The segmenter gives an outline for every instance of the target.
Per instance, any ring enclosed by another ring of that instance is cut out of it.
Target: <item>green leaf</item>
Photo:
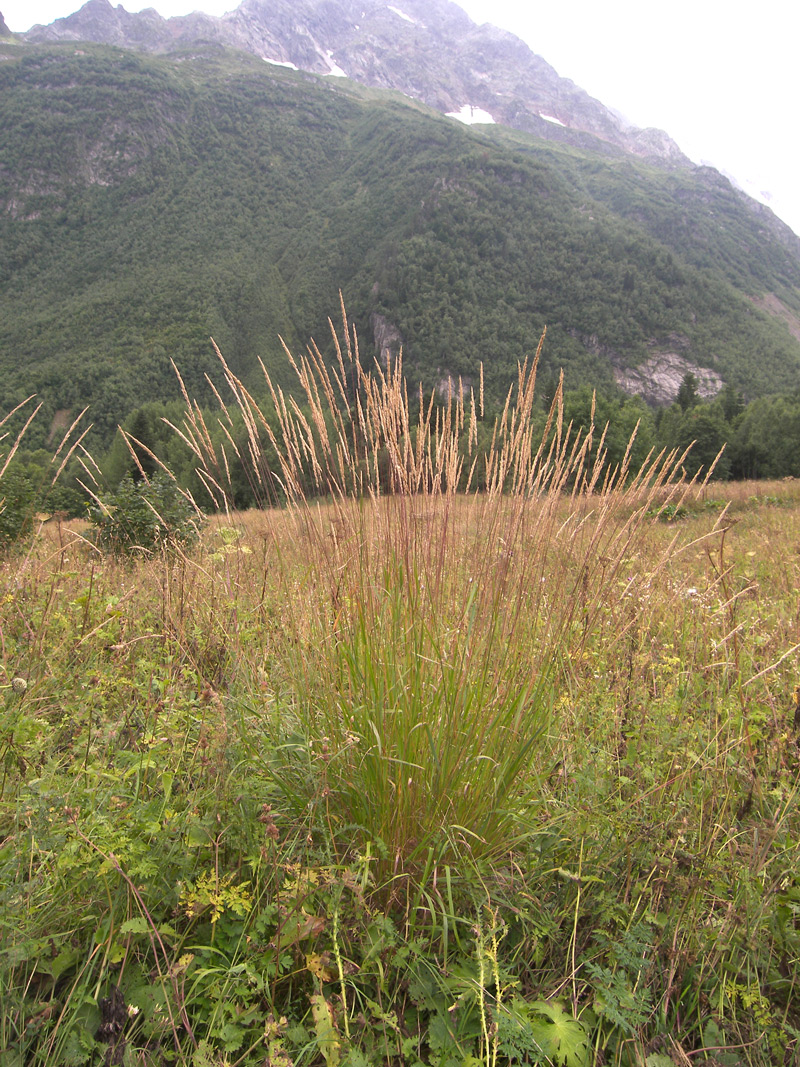
[[[209,835],[200,824],[194,823],[187,828],[185,840],[186,846],[190,848],[198,848],[209,844]]]
[[[334,1024],[330,1006],[323,996],[315,993],[311,997],[312,1015],[319,1048],[326,1062],[327,1067],[339,1067],[340,1061],[340,1041]]]
[[[428,1043],[431,1050],[441,1055],[452,1054],[460,1051],[460,1044],[448,1017],[440,1011],[437,1012],[430,1021],[428,1032]]]
[[[161,775],[161,783],[165,801],[170,799],[172,791],[174,779],[174,775],[172,772],[164,770]]]
[[[81,1067],[90,1062],[97,1044],[91,1034],[77,1027],[71,1030],[64,1045],[59,1061],[67,1067]]]
[[[109,950],[108,959],[111,964],[115,964],[120,963],[125,956],[126,952],[125,947],[115,940]]]
[[[54,959],[45,961],[37,961],[36,970],[41,973],[45,973],[51,975],[54,980],[58,980],[61,976],[75,964],[78,958],[78,954],[76,950],[71,947],[64,947]]]
[[[218,1067],[218,1061],[216,1057],[214,1048],[207,1040],[203,1039],[199,1043],[193,1054],[192,1061],[192,1067]]]
[[[130,933],[137,934],[146,934],[150,932],[151,928],[147,920],[142,917],[136,917],[125,921],[120,928],[120,934],[126,934]]]
[[[350,1049],[342,1061],[341,1067],[370,1067],[369,1061],[363,1052],[357,1049]]]
[[[531,1028],[537,1041],[541,1044],[543,1050],[555,1063],[568,1067],[589,1067],[589,1037],[581,1022],[573,1016],[566,1013],[557,1002],[536,1001],[529,1006],[532,1015]]]
[[[241,1026],[234,1022],[228,1022],[222,1028],[219,1035],[223,1042],[225,1053],[230,1053],[238,1051],[241,1047],[246,1037],[246,1030]]]

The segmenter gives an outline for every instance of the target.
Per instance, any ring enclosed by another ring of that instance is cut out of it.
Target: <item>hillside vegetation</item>
[[[158,58],[83,43],[52,46],[0,45],[0,243],[0,386],[7,408],[35,391],[45,404],[30,444],[44,444],[57,412],[62,423],[89,402],[95,442],[108,445],[118,422],[144,401],[180,397],[170,361],[176,361],[193,397],[211,399],[203,375],[219,376],[209,337],[214,336],[235,372],[254,382],[260,357],[280,381],[288,382],[278,334],[295,348],[310,335],[328,337],[320,310],[331,307],[341,287],[368,350],[378,321],[390,326],[389,344],[404,346],[407,373],[429,386],[453,376],[475,381],[483,361],[487,396],[502,402],[520,358],[531,351],[545,324],[549,329],[544,371],[566,370],[568,384],[613,388],[612,364],[636,366],[657,350],[677,351],[697,365],[711,367],[748,399],[793,388],[800,365],[800,342],[791,332],[791,316],[800,314],[800,260],[790,234],[761,218],[714,172],[659,171],[621,155],[601,157],[498,128],[468,129],[410,101],[343,82],[280,70],[255,58],[209,46]]]

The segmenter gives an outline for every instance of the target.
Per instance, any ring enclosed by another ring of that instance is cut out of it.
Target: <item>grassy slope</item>
[[[642,1062],[657,1051],[663,1067],[704,1046],[722,1046],[730,1065],[791,1063],[799,1019],[794,979],[798,883],[797,742],[791,699],[796,673],[793,554],[800,512],[796,490],[781,484],[768,496],[734,505],[732,530],[688,551],[644,590],[635,584],[674,529],[656,522],[618,585],[638,598],[639,620],[620,644],[609,640],[625,602],[607,601],[608,618],[588,641],[572,631],[550,683],[549,717],[514,798],[518,814],[503,828],[513,846],[487,863],[451,825],[462,858],[432,850],[413,860],[413,837],[437,806],[431,792],[418,792],[399,854],[363,820],[398,809],[393,788],[418,786],[416,766],[401,767],[381,797],[377,781],[356,779],[367,808],[355,820],[346,768],[359,771],[358,746],[375,747],[358,720],[330,730],[340,709],[331,682],[350,688],[365,664],[378,672],[363,689],[372,696],[413,676],[413,662],[360,628],[353,606],[315,592],[302,545],[278,519],[237,516],[233,527],[209,530],[200,554],[180,564],[99,562],[70,528],[38,542],[22,572],[16,559],[4,565],[2,626],[7,689],[0,720],[2,754],[0,1032],[10,1063],[98,1063],[99,1001],[117,985],[138,1014],[125,1023],[125,1039],[147,1064],[178,1041],[183,1063],[263,1063],[265,1020],[286,1018],[276,1030],[295,1062],[321,1062],[326,1049],[360,1049],[368,1063],[460,1062],[469,1053],[493,1062],[480,1019],[500,1023],[511,1062],[523,1062],[532,1037],[543,1044],[558,1004],[574,1041],[567,1063]],[[681,530],[684,543],[708,531],[715,509],[700,499]],[[543,578],[570,585],[574,577],[555,546]],[[310,604],[337,626],[340,644],[323,643]],[[453,648],[453,634],[428,618],[426,640]],[[7,686],[14,675],[28,679],[24,695]],[[193,1042],[206,1043],[208,1059],[192,1058]],[[387,617],[386,638],[404,623]],[[338,1029],[326,1030],[323,1003]],[[514,681],[497,672],[492,687]]]
[[[284,444],[305,437],[331,498],[306,502],[297,450],[280,447],[291,506],[216,520],[193,552],[134,560],[103,558],[75,526],[51,526],[1,568],[0,626],[5,677],[0,724],[0,1043],[10,1064],[241,1064],[444,1064],[611,1063],[665,1067],[707,1054],[728,1067],[794,1062],[799,1034],[797,907],[800,898],[796,606],[800,495],[796,482],[737,488],[688,491],[656,487],[659,464],[623,492],[605,484],[586,449],[558,434],[540,459],[532,432],[532,379],[525,379],[489,453],[485,493],[457,495],[459,438],[475,439],[470,411],[412,429],[400,380],[359,379],[360,423],[353,433],[324,400],[282,425]],[[374,497],[353,501],[337,481],[357,474]],[[306,395],[337,397],[318,369]]]
[[[283,377],[278,333],[292,345],[313,333],[325,337],[324,311],[334,308],[339,286],[365,337],[371,336],[370,315],[377,311],[401,329],[413,373],[430,385],[447,371],[473,377],[483,359],[490,393],[502,394],[545,322],[550,328],[547,359],[575,382],[610,383],[607,361],[585,351],[586,337],[636,363],[675,333],[690,340],[689,356],[716,369],[750,396],[794,385],[800,347],[784,325],[758,311],[748,297],[775,291],[790,309],[799,306],[800,266],[726,190],[699,176],[666,174],[629,161],[592,157],[504,131],[471,131],[391,96],[269,68],[252,57],[213,51],[201,56],[145,57],[87,45],[7,49],[0,68],[3,139],[0,161],[0,195],[9,209],[0,219],[0,378],[7,404],[35,390],[45,398],[47,415],[91,401],[97,430],[106,441],[118,420],[144,399],[177,395],[169,358],[179,363],[192,395],[204,395],[204,372],[216,372],[208,337],[213,334],[234,368],[248,378],[258,355]]]

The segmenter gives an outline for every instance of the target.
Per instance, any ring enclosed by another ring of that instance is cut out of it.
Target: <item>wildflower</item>
[[[25,678],[19,677],[12,678],[11,686],[13,691],[18,694],[24,693],[27,689],[28,684]]]

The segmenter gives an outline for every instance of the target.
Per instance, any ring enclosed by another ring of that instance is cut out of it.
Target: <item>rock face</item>
[[[375,345],[376,357],[383,368],[387,368],[393,360],[397,358],[403,349],[403,339],[400,331],[382,315],[374,312],[370,317],[370,325],[372,329]]]
[[[676,352],[665,351],[654,354],[645,363],[633,368],[614,368],[614,376],[617,384],[629,394],[639,395],[648,403],[654,405],[668,405],[674,401],[682,381],[686,374],[690,372],[697,378],[699,396],[706,400],[716,395],[723,386],[723,379],[715,371],[697,366]]]
[[[0,38],[5,37],[11,36],[11,32],[8,28],[4,20],[2,12],[0,12]]]
[[[692,165],[663,131],[635,129],[569,80],[560,77],[551,66],[514,35],[487,24],[478,26],[450,0],[398,0],[397,6],[374,0],[244,0],[238,8],[220,18],[199,14],[164,19],[151,8],[134,15],[106,0],[89,0],[79,11],[48,26],[34,26],[24,37],[31,42],[84,40],[161,53],[188,47],[199,41],[214,41],[254,53],[264,59],[322,75],[343,75],[370,86],[395,89],[444,113],[458,113],[467,106],[486,113],[497,122],[552,140],[611,153],[624,151],[671,168]]]

